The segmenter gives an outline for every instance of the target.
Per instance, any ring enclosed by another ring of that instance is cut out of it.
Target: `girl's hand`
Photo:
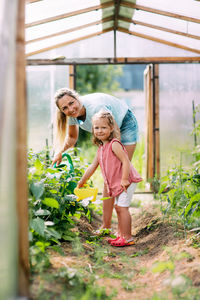
[[[127,192],[127,189],[130,184],[129,180],[125,179],[122,179],[121,181],[121,185],[124,191]]]
[[[60,153],[55,154],[53,161],[52,160],[52,164],[53,166],[56,162],[56,166],[57,166],[61,163],[62,159],[62,152],[58,152]]]
[[[80,188],[84,186],[85,183],[82,179],[78,182],[77,187],[78,188]]]

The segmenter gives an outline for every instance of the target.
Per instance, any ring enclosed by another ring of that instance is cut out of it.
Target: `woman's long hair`
[[[120,140],[120,132],[116,122],[114,119],[114,117],[109,112],[104,110],[101,110],[95,114],[92,119],[92,126],[95,119],[106,119],[107,123],[111,129],[112,127],[113,129],[113,130],[110,135],[108,139],[110,141],[114,138],[116,138]],[[98,138],[94,136],[93,125],[92,127],[93,139],[93,143],[98,146],[103,145],[102,141],[98,139]]]
[[[62,88],[58,90],[57,90],[54,97],[56,106],[57,106],[54,123],[54,148],[56,152],[61,150],[63,146],[65,140],[67,128],[67,117],[59,108],[58,102],[61,98],[65,96],[65,95],[70,96],[77,100],[79,100],[79,94],[74,90],[67,88]]]

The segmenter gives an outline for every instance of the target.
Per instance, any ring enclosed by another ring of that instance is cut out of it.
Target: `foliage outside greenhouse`
[[[161,202],[162,211],[165,215],[172,216],[172,220],[173,219],[182,223],[185,229],[193,229],[195,226],[199,232],[200,228],[200,145],[196,145],[193,150],[192,154],[193,158],[193,163],[188,167],[184,167],[180,157],[180,164],[176,167],[172,169],[168,170],[167,175],[161,178],[161,185],[159,190],[159,194]],[[194,129],[193,133],[196,137],[200,137],[200,121],[198,121]],[[200,107],[198,106],[196,109],[195,114],[199,111]]]

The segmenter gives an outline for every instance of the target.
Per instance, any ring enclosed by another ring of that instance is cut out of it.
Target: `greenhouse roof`
[[[192,0],[131,0],[127,1],[119,0],[112,1],[108,0],[75,0],[71,1],[61,0],[26,0],[26,56],[31,59],[36,58],[47,59],[64,58],[68,59],[77,58],[90,58],[149,57],[200,57],[200,1]]]

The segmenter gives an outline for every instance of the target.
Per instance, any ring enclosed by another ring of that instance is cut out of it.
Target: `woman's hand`
[[[125,179],[122,179],[121,181],[121,185],[124,191],[127,192],[127,189],[130,184],[129,180]]]
[[[62,159],[62,152],[58,152],[60,153],[55,154],[53,161],[52,160],[52,164],[53,166],[56,162],[56,166],[57,166],[61,163]]]

